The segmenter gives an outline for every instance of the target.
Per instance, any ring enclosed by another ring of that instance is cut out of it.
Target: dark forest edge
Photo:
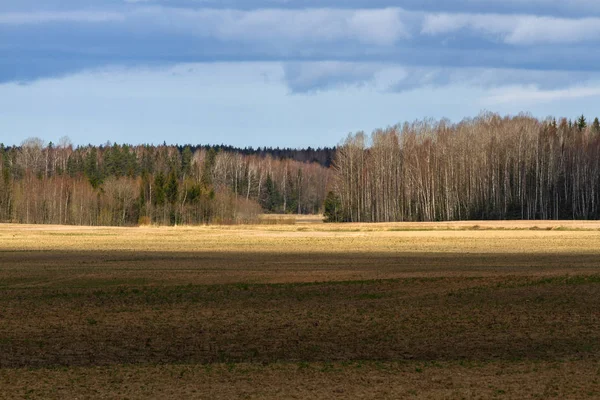
[[[26,139],[20,146],[0,147],[0,222],[129,226],[144,224],[233,224],[258,222],[260,213],[316,214],[324,212],[327,222],[370,222],[535,219],[600,219],[600,123],[597,118],[589,125],[583,116],[575,120],[549,118],[540,120],[527,115],[507,117],[486,113],[460,122],[422,120],[375,131],[369,136],[362,132],[351,134],[336,148],[295,150],[291,149],[240,149],[228,146],[108,145],[73,147],[67,138],[62,138],[57,145],[35,138]]]

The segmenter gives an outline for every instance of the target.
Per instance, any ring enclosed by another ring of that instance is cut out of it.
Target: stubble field
[[[0,398],[458,398],[595,398],[600,397],[600,222],[482,222],[426,224],[313,224],[244,226],[238,227],[112,228],[0,225]]]

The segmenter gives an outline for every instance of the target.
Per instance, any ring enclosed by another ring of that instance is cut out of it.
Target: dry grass
[[[378,253],[434,252],[439,253],[557,253],[600,254],[600,223],[561,223],[551,230],[541,222],[524,224],[512,222],[506,223],[493,222],[488,225],[479,222],[478,229],[472,229],[463,223],[426,225],[404,224],[350,224],[260,225],[234,226],[114,228],[106,227],[98,228],[92,227],[0,225],[0,251],[39,251],[44,250],[89,251],[203,252],[258,252],[281,253],[308,252],[345,253],[349,252]]]
[[[591,398],[600,396],[600,262],[600,234],[595,223],[560,223],[561,229],[529,229],[546,224],[510,223],[470,228],[466,225],[363,224],[343,225],[313,224],[234,227],[122,228],[92,228],[0,225],[0,388],[0,398],[343,398],[354,397],[377,398]]]
[[[275,221],[279,223],[284,225],[286,224],[290,225],[301,224],[322,224],[324,220],[324,215],[308,215],[286,214],[262,214],[259,218],[263,224],[270,221]]]
[[[258,220],[260,225],[296,225],[296,216],[282,215],[265,214],[260,216],[259,216]]]

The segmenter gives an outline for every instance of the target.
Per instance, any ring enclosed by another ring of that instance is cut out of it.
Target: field
[[[0,225],[0,398],[117,398],[121,399],[172,398],[278,398],[599,398],[600,390],[600,222],[482,222],[414,224],[320,224],[304,221],[296,224],[269,224],[252,226],[104,228],[16,225]]]

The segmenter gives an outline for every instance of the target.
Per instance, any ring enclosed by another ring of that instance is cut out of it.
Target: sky
[[[76,145],[107,143],[227,144],[237,146],[310,147],[335,146],[350,132],[367,131],[424,118],[447,118],[455,122],[489,111],[511,116],[525,112],[537,117],[586,115],[590,119],[600,115],[600,1],[590,0],[21,0],[0,0],[0,143],[17,145],[30,136],[56,142],[65,135]]]

